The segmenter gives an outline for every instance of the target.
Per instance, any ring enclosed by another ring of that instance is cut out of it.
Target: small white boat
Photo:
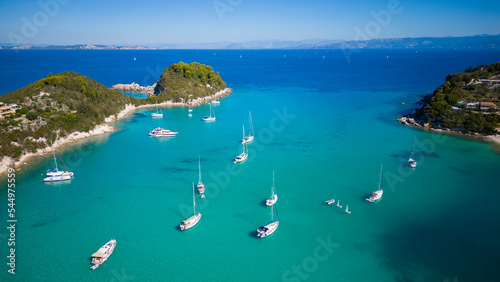
[[[366,199],[367,201],[372,202],[376,201],[380,199],[382,199],[381,198],[383,194],[383,190],[381,189],[382,185],[382,176],[383,164],[381,164],[380,180],[379,181],[378,186],[378,190],[371,193],[371,195],[367,198]]]
[[[188,117],[192,117],[192,113],[188,113]]]
[[[112,239],[103,246],[96,252],[92,255],[92,262],[90,263],[94,264],[89,268],[93,270],[95,269],[105,262],[113,252],[114,249],[116,245],[116,240]]]
[[[163,117],[163,113],[162,113],[161,109],[159,109],[157,101],[156,102],[156,107],[157,111],[156,113],[152,113],[151,116],[152,117],[161,117],[161,118]]]
[[[212,108],[211,104],[209,105],[210,107],[210,114],[209,116],[205,116],[203,119],[203,121],[205,121],[210,122],[215,121],[215,114]]]
[[[275,194],[274,179],[274,170],[273,173],[273,186],[271,188],[271,193],[272,191],[271,197],[266,199],[266,204],[267,206],[271,206],[275,204],[277,202],[278,198],[277,194]]]
[[[55,155],[55,151],[53,145],[54,144],[51,144],[53,152],[55,167],[54,169],[48,169],[46,172],[46,177],[44,178],[44,182],[53,182],[60,181],[71,180],[74,175],[74,173],[73,172],[65,171],[59,171],[57,165],[57,160]]]
[[[337,205],[337,207],[342,208],[342,206],[340,204],[340,200],[338,200]]]
[[[252,121],[251,114],[251,112],[249,112],[250,124],[250,131],[248,136],[245,136],[244,129],[243,132],[243,138],[241,142],[242,143],[251,143],[254,139],[254,133]]]
[[[194,182],[193,185],[193,216],[183,221],[180,225],[180,230],[183,231],[184,231],[192,227],[198,223],[202,215],[201,213],[196,214],[195,207],[195,201]]]
[[[205,187],[203,183],[201,181],[201,165],[200,156],[199,158],[199,181],[197,185],[198,192],[201,194],[203,194],[205,191]]]
[[[409,157],[408,163],[410,167],[415,168],[417,166],[417,162],[413,159],[414,151],[415,142],[415,138],[414,136],[414,140],[411,154],[410,155],[410,159]]]
[[[273,220],[274,209],[276,206],[277,205],[273,205],[272,207],[271,205],[271,220],[267,225],[259,227],[257,230],[257,236],[260,238],[264,238],[274,233],[276,230],[279,224],[279,218],[277,222]]]
[[[159,128],[156,128],[149,133],[149,136],[160,137],[172,137],[177,135],[179,133],[177,132],[173,132],[169,130],[158,127]]]
[[[220,101],[216,100],[212,100],[211,103],[213,105],[220,105]]]
[[[190,108],[189,107],[188,112],[192,112],[194,110]]]
[[[346,209],[345,212],[351,214],[351,211],[348,210],[348,205],[346,205]]]
[[[235,158],[233,163],[240,163],[245,162],[248,157],[247,147],[246,144],[243,144],[242,148],[243,152]]]
[[[331,199],[326,201],[324,202],[329,205],[335,203],[335,199]]]

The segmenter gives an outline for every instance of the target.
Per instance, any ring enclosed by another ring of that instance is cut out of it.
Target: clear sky
[[[131,0],[39,0],[35,1],[21,0],[0,0],[0,43],[22,42],[28,44],[110,44],[121,45],[136,44],[147,45],[167,43],[201,43],[230,41],[235,42],[276,39],[281,40],[301,40],[314,38],[347,40],[380,38],[464,36],[482,34],[500,34],[500,0],[469,1],[449,0],[335,0],[326,1],[310,0],[156,0],[149,1]]]

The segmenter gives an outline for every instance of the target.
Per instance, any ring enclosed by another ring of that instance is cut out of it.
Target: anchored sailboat
[[[373,192],[372,193],[368,198],[366,198],[367,201],[372,202],[376,201],[380,199],[381,199],[382,195],[383,195],[382,184],[382,178],[383,164],[381,164],[380,178],[379,181],[378,186],[378,190]]]
[[[278,198],[277,194],[275,194],[274,179],[274,170],[273,173],[273,186],[271,187],[271,191],[272,193],[270,198],[266,199],[266,204],[267,206],[271,206],[275,204],[277,202]]]
[[[410,155],[410,157],[408,161],[409,166],[413,168],[415,168],[417,166],[417,162],[413,159],[414,152],[415,140],[415,136],[414,138],[414,143],[413,141],[412,151]]]
[[[274,209],[275,209],[277,205],[273,205],[272,207],[271,205],[271,220],[267,225],[259,227],[257,230],[257,236],[260,238],[264,238],[274,233],[276,230],[279,224],[279,217],[277,221],[274,221],[273,214],[274,216]],[[278,218],[278,213],[277,216]]]
[[[248,150],[247,145],[245,142],[242,146],[242,150],[243,152],[235,158],[233,163],[241,163],[245,161],[248,157]]]
[[[251,143],[254,139],[254,133],[252,121],[251,114],[251,112],[249,112],[250,124],[250,131],[248,136],[245,136],[244,131],[243,129],[243,138],[241,143],[245,144],[246,143]]]
[[[348,210],[348,205],[346,205],[346,209],[345,212],[351,214],[351,211]]]
[[[44,182],[51,182],[58,181],[69,180],[74,176],[74,172],[64,171],[59,171],[57,165],[57,160],[55,155],[55,151],[52,143],[51,143],[53,154],[54,159],[55,169],[48,169],[46,172],[46,177],[44,178]]]
[[[154,117],[163,117],[163,114],[161,110],[158,106],[157,99],[156,100],[156,109],[157,109],[156,113],[152,113],[151,116]]]
[[[203,121],[212,122],[210,121],[215,121],[215,114],[214,112],[211,104],[209,104],[210,110],[210,114],[209,116],[205,116],[203,119]]]
[[[200,156],[199,158],[199,181],[197,185],[198,192],[201,194],[203,194],[205,191],[205,187],[203,183],[201,181],[201,165]]]
[[[195,201],[194,182],[193,185],[193,216],[183,221],[180,225],[180,229],[183,231],[188,229],[192,227],[198,223],[200,219],[202,214],[200,213],[196,214]]]

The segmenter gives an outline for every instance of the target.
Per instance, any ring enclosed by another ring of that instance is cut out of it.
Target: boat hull
[[[248,156],[248,154],[247,153],[243,153],[241,154],[235,158],[234,162],[232,163],[241,163],[247,160]]]
[[[260,238],[264,238],[269,236],[275,232],[279,224],[279,221],[273,221],[275,222],[271,222],[264,226],[257,229],[258,234],[256,235]]]
[[[89,268],[92,270],[96,269],[98,267],[106,261],[110,257],[113,252],[115,247],[116,247],[116,240],[112,239],[103,246],[95,253],[92,256],[92,263],[93,265]]]
[[[266,199],[266,204],[267,206],[271,206],[275,204],[277,202],[278,198],[277,194],[276,193],[273,197]]]
[[[374,192],[367,198],[365,199],[369,202],[373,202],[377,201],[381,199],[383,194],[383,190],[379,190]]]
[[[201,194],[203,194],[205,192],[205,188],[204,183],[203,185],[200,181],[197,185],[198,192]]]
[[[243,144],[247,144],[253,142],[254,138],[254,136],[247,136],[246,138],[245,136],[241,142]]]
[[[74,175],[74,173],[73,172],[63,171],[50,171],[52,172],[47,172],[45,179],[44,177],[44,182],[54,182],[58,181],[71,180]]]
[[[180,227],[179,225],[181,231],[184,231],[191,228],[197,224],[201,218],[202,214],[200,212],[198,215],[194,215],[181,223]]]

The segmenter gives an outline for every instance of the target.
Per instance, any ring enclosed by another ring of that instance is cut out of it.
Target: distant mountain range
[[[22,46],[7,44],[0,44],[0,49],[73,49],[96,50],[144,50],[155,49],[150,47],[137,45],[131,46],[125,46],[103,45],[82,44],[72,45],[32,45],[34,46],[26,45],[27,46],[21,45]]]
[[[169,44],[151,44],[151,46],[142,46],[138,45],[130,46],[100,45],[83,44],[73,45],[44,45],[20,46],[9,44],[0,44],[0,49],[90,49],[123,50],[174,49],[278,49],[409,49],[413,48],[418,49],[450,49],[486,48],[491,49],[496,48],[500,48],[500,35],[475,35],[477,36],[453,37],[431,37],[409,38],[374,39],[362,41],[352,41],[312,39],[297,41],[269,40],[259,40],[243,42],[225,42],[203,43]]]

